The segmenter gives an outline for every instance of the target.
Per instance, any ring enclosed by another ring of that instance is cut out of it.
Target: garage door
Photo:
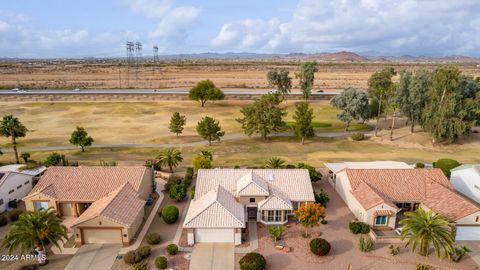
[[[83,240],[85,244],[92,243],[122,243],[122,239],[121,230],[119,229],[82,229],[83,231]]]
[[[480,227],[476,227],[464,226],[466,227],[457,226],[456,229],[456,236],[455,240],[462,240],[466,241],[471,240],[480,240]]]
[[[234,229],[195,229],[195,242],[198,243],[233,243],[234,241]]]

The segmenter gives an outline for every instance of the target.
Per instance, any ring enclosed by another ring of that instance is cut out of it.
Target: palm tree
[[[173,148],[167,148],[160,153],[157,158],[160,165],[163,166],[168,166],[171,172],[173,173],[173,167],[179,166],[177,165],[184,160],[183,159],[181,152],[177,149]]]
[[[207,158],[211,161],[213,161],[213,155],[211,151],[207,149],[203,149],[205,150],[201,150],[199,156],[201,156],[205,158]]]
[[[25,137],[28,130],[20,121],[18,121],[20,120],[12,115],[5,115],[0,123],[0,135],[4,136],[5,137],[11,137],[12,142],[12,146],[15,154],[16,162],[18,164],[20,163],[17,148],[16,138],[21,137]]]
[[[283,168],[285,167],[284,163],[286,162],[278,157],[271,157],[267,162],[265,166],[266,168],[275,169],[279,168]]]
[[[439,214],[436,214],[431,211],[426,211],[420,208],[413,212],[409,212],[405,213],[406,218],[400,221],[399,224],[404,225],[401,234],[401,240],[408,239],[406,246],[411,245],[412,251],[415,251],[418,246],[421,255],[425,256],[429,256],[429,250],[432,245],[435,250],[436,254],[439,259],[442,254],[450,258],[450,257],[454,250],[453,247],[454,240],[451,232],[451,228],[449,222]]]
[[[38,253],[38,260],[41,265],[48,263],[45,256],[45,247],[50,244],[52,244],[61,250],[61,246],[57,243],[61,240],[64,244],[67,239],[67,228],[62,224],[62,220],[57,217],[57,212],[52,208],[48,209],[41,209],[36,212],[29,212],[22,214],[16,222],[12,223],[10,231],[5,237],[2,244],[3,247],[8,249],[10,255],[15,250],[20,249],[22,253],[29,252],[34,248]]]

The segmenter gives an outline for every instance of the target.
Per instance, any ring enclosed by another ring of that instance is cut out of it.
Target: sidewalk
[[[189,197],[187,204],[186,204],[183,212],[180,219],[178,228],[174,237],[173,242],[175,244],[179,247],[179,251],[186,252],[191,252],[193,251],[193,247],[181,247],[179,244],[183,229],[183,223],[189,208],[190,202],[191,204],[191,200]]]
[[[249,221],[248,223],[249,237],[249,242],[251,244],[247,247],[235,247],[235,253],[239,253],[243,254],[252,252],[257,249],[258,249],[258,239],[257,226],[257,222],[253,221]]]

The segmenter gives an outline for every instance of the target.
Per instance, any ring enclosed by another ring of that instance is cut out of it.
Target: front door
[[[257,219],[257,207],[247,207],[247,212],[248,220],[252,220],[256,221]]]

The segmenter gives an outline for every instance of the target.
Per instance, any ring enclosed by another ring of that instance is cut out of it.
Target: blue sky
[[[2,1],[0,8],[0,57],[107,57],[125,55],[125,40],[141,41],[144,45],[144,55],[151,55],[154,43],[159,46],[161,54],[212,52],[240,52],[277,53],[302,52],[310,53],[346,50],[369,55],[427,55],[432,56],[459,55],[480,56],[480,17],[477,12],[480,8],[480,1],[474,0],[335,0],[331,1],[321,0],[248,0],[236,1],[202,0],[198,1],[184,0],[41,0]]]

